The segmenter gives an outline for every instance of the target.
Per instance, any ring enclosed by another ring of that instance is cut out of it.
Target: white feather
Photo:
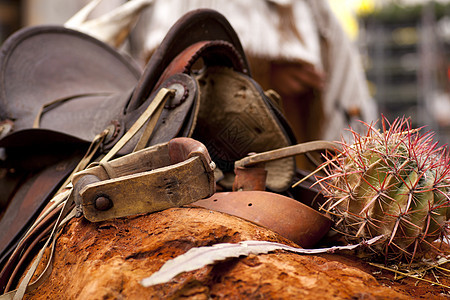
[[[379,236],[360,244],[345,246],[335,246],[330,248],[306,249],[293,247],[278,243],[263,241],[243,241],[236,244],[227,243],[217,244],[212,246],[193,248],[188,251],[184,254],[166,262],[159,271],[144,279],[140,283],[145,287],[168,282],[176,276],[181,273],[195,270],[216,262],[225,260],[229,258],[234,258],[242,256],[247,256],[251,254],[262,254],[278,250],[284,250],[300,254],[311,254],[328,253],[343,250],[351,250],[363,245],[370,245],[381,239],[384,236]]]

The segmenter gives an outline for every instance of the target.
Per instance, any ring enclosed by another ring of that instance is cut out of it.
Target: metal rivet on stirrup
[[[72,180],[74,186],[75,200],[80,209],[87,220],[94,222],[133,215],[158,211],[173,207],[184,205],[210,196],[215,192],[214,165],[205,146],[198,141],[188,138],[175,138],[168,142],[152,146],[109,161],[107,165],[100,164],[76,173]]]
[[[94,205],[97,210],[104,211],[108,210],[113,207],[113,203],[109,197],[105,195],[100,195],[102,196],[97,197]]]

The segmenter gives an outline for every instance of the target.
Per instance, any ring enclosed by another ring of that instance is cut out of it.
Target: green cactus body
[[[341,232],[352,242],[358,242],[362,239],[368,239],[383,234],[383,240],[372,249],[383,255],[388,259],[407,259],[412,261],[431,249],[440,252],[432,243],[439,238],[447,238],[447,221],[450,217],[449,200],[450,167],[446,147],[437,147],[437,143],[433,143],[431,134],[420,135],[418,130],[410,130],[410,122],[406,119],[398,119],[386,129],[387,120],[383,119],[384,132],[380,132],[367,123],[367,135],[363,136],[352,131],[355,142],[350,145],[342,142],[342,153],[327,161],[326,166],[327,176],[318,180],[327,199],[322,208],[332,214],[336,220],[336,229]]]

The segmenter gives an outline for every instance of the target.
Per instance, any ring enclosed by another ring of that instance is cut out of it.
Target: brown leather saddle
[[[4,265],[21,236],[81,159],[94,138],[107,128],[107,134],[96,156],[100,156],[112,148],[151,104],[158,91],[164,87],[175,91],[173,97],[167,100],[151,136],[146,139],[145,147],[166,142],[177,136],[192,136],[205,144],[212,158],[224,172],[232,171],[234,161],[245,156],[250,152],[258,152],[295,144],[294,137],[286,121],[275,104],[251,78],[248,63],[237,35],[226,19],[219,13],[207,9],[189,12],[173,26],[142,72],[129,61],[108,46],[82,33],[56,26],[43,26],[26,28],[14,34],[2,45],[0,57],[0,100],[1,140],[0,180],[2,211],[0,222],[0,268]],[[293,159],[284,159],[281,165],[273,168],[280,173],[288,174],[284,183],[273,182],[273,190],[283,190],[290,184],[294,166]],[[120,150],[119,155],[124,155],[133,151],[143,133],[143,128]],[[230,94],[219,94],[224,87],[216,84],[215,79],[223,81],[233,93],[233,106],[222,103]],[[4,291],[8,270],[0,273],[0,291]],[[201,68],[196,68],[200,60]]]

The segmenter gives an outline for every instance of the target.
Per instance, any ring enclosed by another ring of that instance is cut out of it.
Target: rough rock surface
[[[168,283],[146,288],[140,285],[139,281],[155,272],[168,260],[184,253],[192,247],[211,245],[224,242],[237,242],[250,239],[273,241],[293,245],[293,243],[270,231],[243,220],[228,215],[199,208],[176,208],[152,214],[96,223],[91,223],[81,218],[72,220],[67,226],[58,240],[53,272],[43,285],[25,296],[34,299],[157,299],[178,298],[201,299],[217,298],[238,299],[411,299],[405,295],[381,284],[371,275],[356,267],[331,259],[332,255],[324,256],[307,256],[280,251],[267,254],[234,259],[198,270],[180,274]]]

